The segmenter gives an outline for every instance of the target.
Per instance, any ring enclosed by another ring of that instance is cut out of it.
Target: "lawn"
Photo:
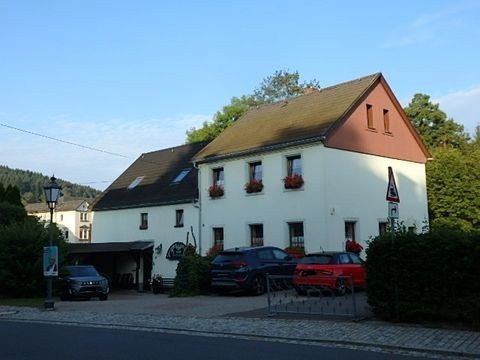
[[[32,307],[43,307],[45,299],[43,298],[15,298],[1,297],[0,295],[0,306],[3,305],[11,306]]]

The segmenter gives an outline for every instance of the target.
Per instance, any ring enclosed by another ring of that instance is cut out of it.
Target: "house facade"
[[[225,247],[272,245],[283,248],[302,247],[308,252],[326,250],[343,250],[347,240],[354,240],[365,247],[368,239],[387,230],[388,222],[388,204],[386,200],[389,166],[393,169],[400,199],[400,222],[413,231],[420,231],[428,222],[425,165],[430,156],[381,73],[362,78],[319,90],[288,100],[253,108],[196,155],[194,160],[199,169],[199,187],[201,207],[200,222],[202,248],[204,252],[214,245]]]
[[[199,211],[197,185],[198,174],[191,160],[194,154],[203,147],[206,143],[190,144],[143,154],[121,175],[106,189],[93,206],[93,220],[92,243],[110,243],[111,247],[104,247],[104,257],[102,262],[111,264],[110,268],[105,271],[114,278],[130,274],[136,288],[141,290],[147,288],[152,275],[158,274],[165,278],[175,278],[178,260],[187,244],[198,248]],[[118,248],[123,248],[126,243],[136,244],[141,243],[143,247],[141,252],[134,247],[132,251],[119,253]]]
[[[90,205],[88,201],[83,199],[79,200],[75,200],[63,201],[61,198],[53,212],[53,220],[62,232],[66,241],[70,243],[89,243],[91,240],[91,218]],[[36,203],[34,204],[27,204],[26,209],[28,214],[38,217],[42,221],[46,223],[50,221],[50,211],[46,203]]]

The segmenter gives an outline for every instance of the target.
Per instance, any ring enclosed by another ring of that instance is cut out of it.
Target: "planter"
[[[262,191],[264,186],[262,182],[262,180],[258,180],[252,179],[252,180],[246,183],[245,186],[245,191],[248,193],[255,193],[260,192]]]
[[[302,187],[304,183],[304,181],[302,175],[294,174],[295,175],[290,175],[285,177],[283,180],[285,189],[297,189]]]
[[[215,184],[214,184],[210,186],[208,190],[209,192],[209,196],[212,198],[216,198],[220,197],[224,195],[224,190],[222,186]]]

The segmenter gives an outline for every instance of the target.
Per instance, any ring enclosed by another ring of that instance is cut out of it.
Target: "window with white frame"
[[[356,222],[354,221],[345,221],[345,240],[349,240],[356,241],[356,232],[355,230],[356,226]]]
[[[175,227],[183,227],[184,225],[184,210],[182,209],[178,209],[176,210]]]
[[[289,229],[289,243],[290,247],[295,247],[304,248],[304,229],[303,222],[291,222],[293,223],[288,223]]]
[[[264,245],[263,232],[263,224],[251,224],[250,226],[250,230],[251,246],[254,247],[262,246]]]
[[[81,212],[80,215],[80,221],[84,222],[88,221],[88,213],[86,212]]]
[[[85,226],[83,226],[80,228],[79,239],[82,240],[88,240],[89,238],[89,228]]]
[[[140,216],[140,222],[139,229],[144,230],[144,229],[148,229],[148,213],[141,213]]]
[[[224,245],[224,228],[222,227],[214,227],[213,230],[213,245],[216,247],[223,249]]]
[[[287,176],[302,175],[302,162],[301,155],[296,155],[294,156],[288,156],[287,159]]]
[[[212,170],[213,180],[213,185],[218,185],[216,186],[224,187],[224,171],[223,167],[219,168],[216,168]]]

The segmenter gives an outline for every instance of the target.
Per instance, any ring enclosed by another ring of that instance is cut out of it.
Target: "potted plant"
[[[248,193],[254,193],[262,191],[264,186],[262,182],[262,180],[252,179],[250,181],[245,184],[245,191]]]
[[[152,291],[155,294],[161,293],[162,292],[162,288],[163,280],[160,274],[154,274],[151,279],[150,283]]]
[[[298,174],[294,174],[292,175],[288,175],[283,179],[284,183],[285,189],[295,189],[299,188],[303,186],[304,182],[302,175]]]
[[[348,240],[347,239],[345,249],[346,247],[346,251],[355,253],[358,255],[360,254],[364,247],[353,239],[352,240]]]
[[[211,198],[216,198],[220,197],[224,195],[224,191],[223,187],[217,184],[214,184],[210,186],[208,190]]]

